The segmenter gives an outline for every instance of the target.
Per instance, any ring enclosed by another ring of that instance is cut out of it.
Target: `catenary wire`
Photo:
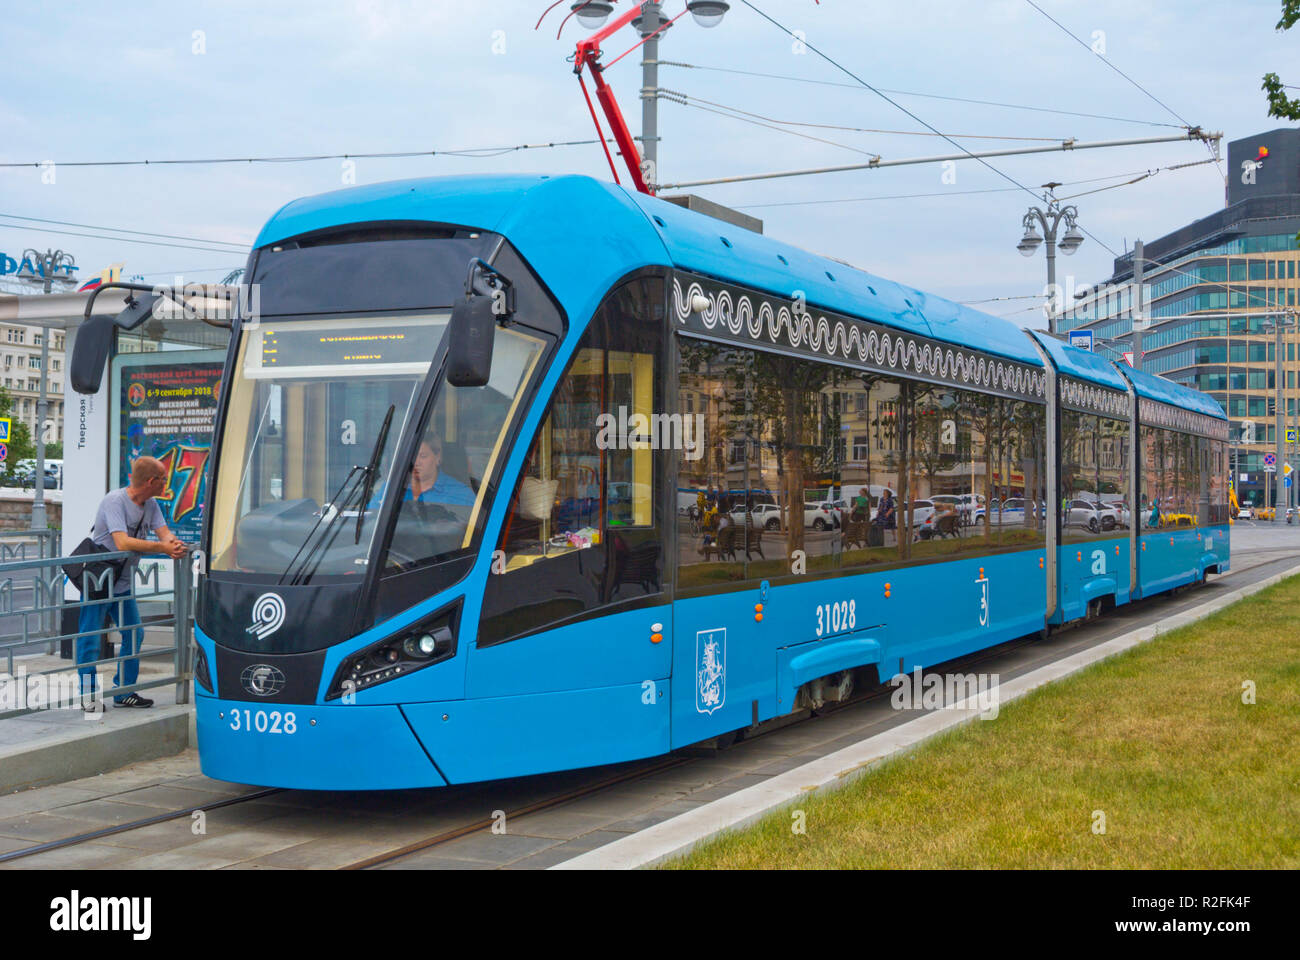
[[[561,141],[501,147],[470,148],[453,150],[406,151],[233,158],[191,158],[152,160],[1,162],[0,168],[40,168],[47,165],[70,167],[105,167],[259,163],[292,163],[339,159],[398,159],[441,156],[456,156],[474,158],[489,158],[519,151],[588,145],[601,142],[594,138],[579,140]]]
[[[1118,74],[1187,127],[1193,127],[1175,111],[1156,97],[1130,76],[1107,59],[1104,54],[1098,53],[1088,44],[1045,11],[1032,0],[1026,0],[1027,3],[1069,36]]]
[[[657,91],[660,95],[669,94],[692,101],[697,104],[703,104],[770,123],[786,126],[797,126],[853,132],[889,135],[933,137],[937,136],[954,138],[1011,141],[1059,142],[1067,138],[1055,137],[1038,137],[948,133],[940,134],[927,131],[912,131],[856,127],[852,126],[777,119],[731,106],[711,101],[675,90],[661,89]]]
[[[940,133],[936,128],[859,77],[847,68],[806,40],[803,40],[805,46],[842,72],[874,92],[887,102],[933,132]],[[946,140],[988,169],[1038,200],[1040,196],[1008,174],[989,163],[986,159],[977,156],[958,142],[945,136]],[[740,0],[745,5],[792,38],[794,34],[786,27],[758,8],[749,0]],[[1078,228],[1114,256],[1120,255],[1107,244],[1081,226]]]
[[[129,234],[140,236],[218,245],[227,245],[235,247],[242,251],[247,250],[252,241],[242,242],[223,241],[205,238],[166,234],[100,225],[95,225],[44,218],[40,218],[4,213],[0,213],[0,217],[7,219],[49,224],[95,230]]]
[[[883,92],[898,95],[1037,112],[1041,112],[1090,119],[1100,119],[1149,126],[1179,128],[1183,125],[1164,122],[1074,111],[982,99],[958,97],[886,88],[877,88]],[[769,73],[687,63],[678,61],[658,60],[658,65],[702,70],[771,79],[850,89],[861,89],[860,85]]]
[[[0,229],[24,230],[28,232],[46,233],[112,241],[120,243],[130,243],[182,249],[189,249],[228,255],[237,251],[214,247],[163,241],[155,241],[117,236],[113,236],[55,229],[48,227],[34,227],[25,225],[0,223]]]

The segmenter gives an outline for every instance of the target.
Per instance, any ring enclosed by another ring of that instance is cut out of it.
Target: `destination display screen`
[[[446,331],[447,316],[436,317],[364,319],[268,324],[254,331],[246,356],[245,371],[250,377],[361,376],[382,373],[407,373],[427,370]]]

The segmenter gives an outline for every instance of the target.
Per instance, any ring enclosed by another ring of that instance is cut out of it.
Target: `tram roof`
[[[1033,330],[1029,334],[1041,344],[1051,357],[1058,371],[1063,374],[1127,392],[1127,383],[1112,363],[1096,353],[1072,347],[1043,331]]]
[[[1043,361],[1017,327],[1007,321],[669,203],[585,176],[473,175],[402,180],[350,188],[291,201],[270,217],[254,244],[259,247],[312,231],[367,221],[426,221],[462,225],[497,232],[509,238],[573,315],[591,315],[602,292],[630,271],[648,264],[670,265],[789,298],[802,289],[809,304],[1038,366]]]
[[[1127,368],[1123,371],[1132,383],[1139,396],[1192,410],[1222,420],[1227,419],[1223,408],[1209,395],[1140,370]]]

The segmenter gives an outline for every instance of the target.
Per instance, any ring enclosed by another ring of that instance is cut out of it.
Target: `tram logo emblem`
[[[252,664],[244,669],[241,674],[241,684],[248,693],[261,697],[268,697],[276,695],[284,688],[286,681],[285,674],[277,667],[267,664]]]
[[[283,599],[277,594],[272,592],[267,592],[258,597],[252,606],[252,624],[245,629],[247,633],[256,635],[259,640],[264,639],[278,630],[283,624],[285,617],[285,607]]]
[[[696,645],[696,672],[697,678],[696,707],[698,713],[711,714],[725,705],[726,685],[726,628],[717,628],[697,632]]]
[[[989,580],[984,574],[984,569],[980,567],[980,575],[975,582],[980,589],[980,609],[979,622],[980,626],[985,627],[989,626]]]

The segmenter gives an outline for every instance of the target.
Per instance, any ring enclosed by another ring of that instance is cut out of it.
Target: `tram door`
[[[661,753],[668,749],[668,684],[670,672],[671,614],[664,549],[670,494],[667,484],[667,452],[655,432],[661,405],[662,339],[650,303],[649,283],[634,281],[616,291],[593,319],[550,398],[546,415],[530,442],[522,471],[515,483],[497,549],[500,571],[486,580],[478,639],[469,666],[466,695],[472,700],[511,698],[513,742],[530,744],[542,768],[587,765]]]

